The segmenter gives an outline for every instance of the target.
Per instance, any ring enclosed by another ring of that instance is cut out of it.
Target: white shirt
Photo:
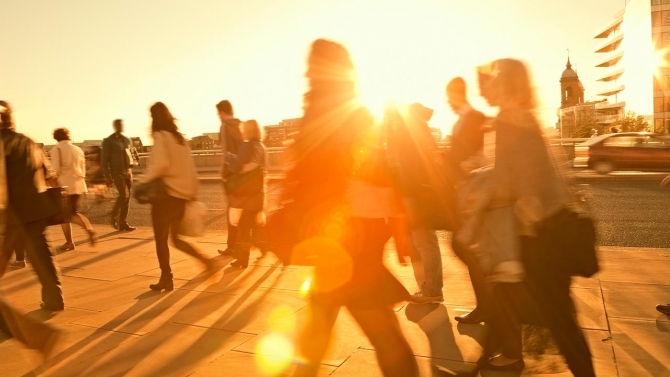
[[[85,155],[81,148],[71,144],[67,139],[58,143],[50,152],[52,164],[52,168],[55,172],[60,186],[67,186],[66,191],[68,195],[79,195],[87,192],[87,188],[85,180],[86,172],[86,166]]]

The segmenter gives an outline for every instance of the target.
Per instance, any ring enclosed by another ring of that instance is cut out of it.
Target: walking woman
[[[304,98],[304,117],[296,142],[292,147],[294,167],[288,172],[283,200],[292,200],[303,212],[310,228],[309,237],[297,246],[295,250],[311,250],[318,253],[310,291],[310,316],[297,343],[301,363],[295,372],[295,376],[314,376],[327,348],[333,327],[341,307],[346,306],[375,348],[379,365],[384,376],[398,376],[409,377],[418,375],[416,361],[408,344],[401,331],[392,304],[409,299],[409,293],[382,263],[384,246],[389,237],[389,231],[386,224],[388,189],[379,185],[367,158],[371,154],[364,143],[373,124],[371,113],[360,104],[356,88],[355,70],[347,50],[339,44],[325,40],[317,40],[312,44],[306,76],[309,82],[309,89]]]
[[[235,267],[246,268],[248,265],[252,241],[265,253],[265,247],[261,229],[265,224],[264,208],[265,204],[266,150],[262,142],[262,132],[260,127],[254,119],[242,123],[241,130],[244,141],[239,147],[237,155],[228,152],[226,158],[229,170],[233,174],[229,180],[229,197],[230,201],[229,220],[233,226],[237,227],[237,238],[235,248],[235,261],[230,264]]]
[[[544,140],[541,127],[533,112],[535,108],[534,94],[528,72],[524,64],[514,59],[502,59],[480,68],[479,73],[481,92],[490,105],[501,109],[495,120],[495,164],[491,174],[491,188],[486,209],[489,227],[485,231],[496,235],[497,246],[488,249],[500,248],[501,241],[509,241],[501,254],[506,254],[505,261],[496,265],[489,279],[495,280],[494,295],[498,310],[491,322],[493,336],[499,341],[501,354],[490,347],[485,351],[490,357],[482,361],[483,368],[499,370],[523,368],[521,329],[521,322],[533,306],[541,323],[549,328],[575,377],[595,377],[589,348],[574,315],[574,305],[569,292],[571,278],[569,273],[559,268],[562,252],[554,240],[567,236],[552,234],[571,201],[569,190]],[[520,305],[519,298],[527,296],[532,305]],[[507,228],[512,231],[503,234]]]
[[[193,246],[180,238],[178,230],[184,215],[187,201],[196,200],[198,189],[198,183],[195,165],[185,139],[178,129],[174,118],[164,103],[158,101],[150,109],[152,124],[151,129],[154,142],[151,153],[147,174],[141,179],[140,183],[147,183],[157,180],[161,180],[166,190],[167,195],[152,203],[151,214],[156,246],[157,255],[161,272],[159,283],[150,285],[150,289],[159,291],[164,290],[169,291],[173,290],[173,276],[171,271],[168,239],[171,235],[174,246],[178,249],[198,259],[208,268],[212,267],[212,262],[199,253]]]
[[[85,181],[86,171],[86,164],[84,152],[78,147],[72,144],[69,130],[65,128],[59,128],[54,131],[53,136],[58,143],[51,151],[52,168],[55,172],[59,186],[65,186],[70,200],[70,221],[82,227],[88,233],[90,244],[95,245],[95,232],[89,220],[84,216],[78,212],[78,204],[80,199],[87,191],[87,186]],[[72,232],[70,223],[63,223],[62,227],[66,242],[58,249],[61,251],[69,251],[75,249],[72,237]]]

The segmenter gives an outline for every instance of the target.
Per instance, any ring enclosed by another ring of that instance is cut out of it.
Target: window
[[[664,98],[662,97],[655,97],[654,100],[654,113],[660,113],[664,112]]]
[[[670,4],[670,0],[662,0],[662,4]]]
[[[662,27],[661,11],[655,11],[653,12],[652,13],[652,27]]]
[[[670,119],[664,119],[664,125],[663,129],[660,129],[656,130],[656,132],[663,133],[667,134],[670,129]],[[668,141],[665,142],[668,143]]]
[[[615,136],[609,138],[604,141],[603,145],[607,147],[631,147],[635,146],[643,141],[642,137],[630,136]]]
[[[655,118],[654,121],[654,128],[655,132],[663,132],[659,130],[662,130],[663,128],[664,121],[663,119]],[[667,121],[670,121],[670,119],[667,119]]]
[[[670,10],[664,10],[666,11],[662,11],[662,26],[670,26]]]
[[[662,46],[665,47],[670,46],[670,32],[666,32],[662,33]]]
[[[661,91],[661,85],[659,79],[655,76],[654,75],[653,82],[654,91]]]
[[[664,98],[664,112],[670,112],[670,96]]]
[[[651,0],[651,5],[653,6],[657,5],[661,5],[661,0]]]

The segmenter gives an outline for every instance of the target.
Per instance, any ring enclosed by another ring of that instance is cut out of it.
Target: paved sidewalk
[[[43,365],[37,354],[23,350],[12,340],[0,338],[0,375],[4,377],[38,375],[61,376],[279,376],[285,371],[291,356],[291,340],[303,321],[307,308],[301,289],[310,275],[310,267],[281,267],[272,256],[258,260],[245,271],[228,268],[229,258],[221,258],[215,250],[226,240],[222,233],[210,233],[196,242],[202,252],[221,261],[221,270],[210,276],[203,274],[198,263],[179,251],[171,250],[176,290],[170,293],[152,293],[147,287],[158,280],[159,272],[150,228],[143,228],[131,233],[113,232],[110,227],[99,226],[100,241],[96,249],[82,243],[73,251],[57,255],[56,260],[61,270],[66,303],[66,311],[50,316],[39,310],[39,285],[31,269],[12,270],[0,281],[9,301],[18,308],[61,329],[65,334],[53,358]],[[601,252],[603,272],[591,279],[576,279],[572,290],[579,313],[579,320],[586,333],[593,352],[598,376],[670,376],[670,319],[654,311],[655,304],[670,301],[670,249],[633,249],[602,247]],[[395,308],[402,328],[416,355],[423,375],[476,375],[476,366],[486,334],[485,325],[456,325],[453,317],[471,309],[475,303],[465,268],[452,254],[443,239],[445,305],[409,306],[400,304]],[[379,376],[374,351],[346,310],[342,310],[335,327],[333,342],[321,369],[320,376]],[[525,344],[527,367],[523,375],[570,376],[560,356],[542,334],[528,332]],[[390,244],[386,263],[411,292],[417,289],[411,267],[400,266]],[[62,244],[62,235],[58,227],[48,233],[53,246]],[[481,377],[510,376],[515,374],[481,373]],[[84,235],[77,231],[77,241],[84,242]]]

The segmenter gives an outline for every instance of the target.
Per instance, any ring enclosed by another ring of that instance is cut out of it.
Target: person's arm
[[[222,159],[221,174],[222,179],[225,181],[226,177],[226,172],[227,168],[226,164],[227,156],[227,149],[226,130],[226,126],[224,122],[220,128],[220,140],[219,140],[221,148],[222,155]]]
[[[238,174],[242,174],[253,170],[260,166],[260,158],[259,154],[261,153],[260,148],[256,148],[252,143],[244,143],[240,146],[238,155],[234,155],[230,153],[227,154],[227,161],[230,171]]]
[[[61,169],[62,161],[62,151],[61,151],[59,146],[57,144],[51,151],[51,163],[52,163],[51,167],[55,177],[59,177],[62,173]],[[48,164],[48,160],[46,158],[45,160],[45,164]]]
[[[169,158],[166,135],[164,135],[160,132],[153,133],[154,143],[151,152],[148,166],[146,174],[139,180],[143,183],[146,183],[162,177],[169,167]]]

